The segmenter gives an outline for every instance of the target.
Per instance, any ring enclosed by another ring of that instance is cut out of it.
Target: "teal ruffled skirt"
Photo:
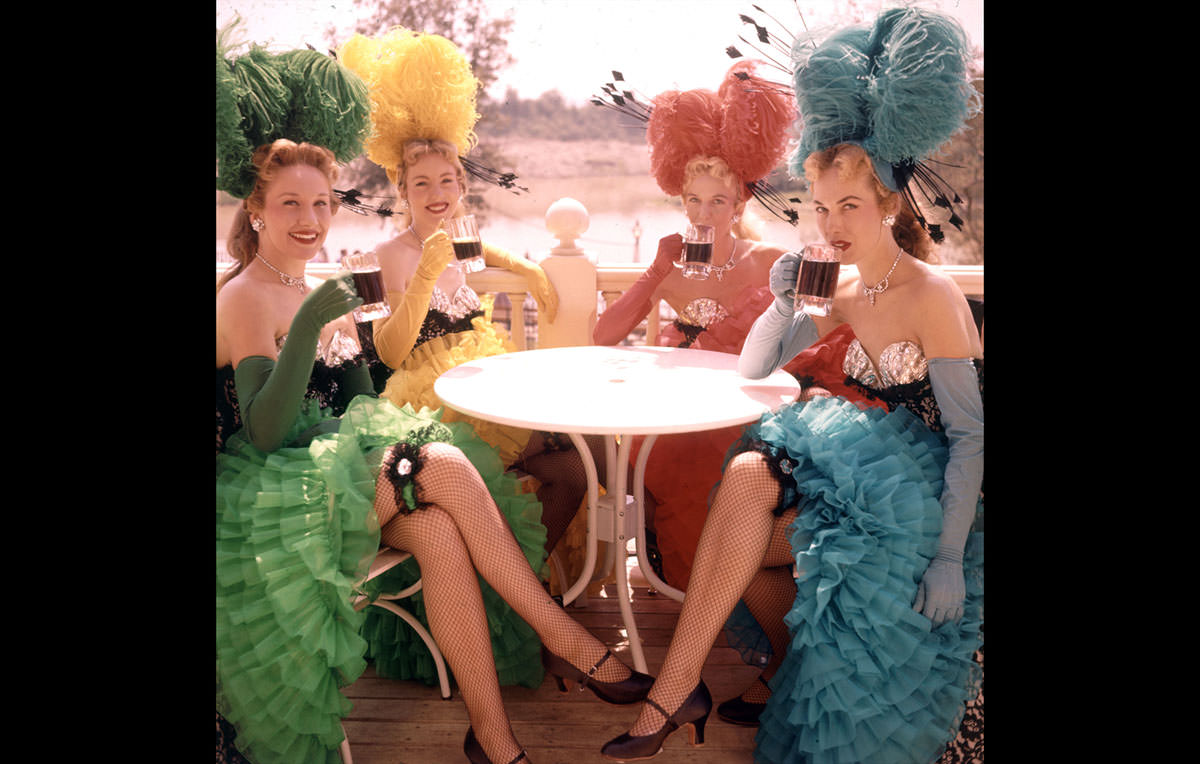
[[[322,424],[327,432],[304,446],[286,446],[268,454],[253,447],[240,432],[232,436],[217,461],[216,649],[217,710],[236,728],[236,747],[256,763],[340,762],[339,747],[344,736],[340,721],[352,708],[339,689],[355,681],[365,669],[368,649],[378,649],[364,634],[366,616],[350,604],[379,546],[379,530],[374,509],[375,478],[386,449],[397,443],[450,442],[475,461],[487,447],[468,427],[442,424],[437,412],[398,409],[388,401],[364,396],[354,399],[339,422],[313,404],[304,407],[286,442],[294,443],[300,434]],[[506,605],[504,612],[488,610],[493,635],[505,635],[498,644],[524,655],[538,653],[537,637]],[[523,547],[544,545],[545,536],[536,499],[511,502],[505,496],[501,511],[507,510]],[[422,641],[413,639],[409,647],[429,655]]]
[[[760,719],[754,760],[771,764],[894,764],[934,762],[957,732],[966,702],[976,696],[982,670],[971,658],[981,642],[983,610],[983,556],[982,501],[964,556],[967,596],[963,619],[932,628],[929,620],[912,608],[918,585],[935,550],[941,527],[940,492],[948,452],[944,434],[934,432],[905,408],[862,410],[841,398],[822,398],[769,413],[749,429],[743,442],[755,439],[782,469],[786,499],[798,500],[798,515],[789,530],[797,571],[797,597],[785,619],[791,639],[783,664],[771,682],[772,695]]]

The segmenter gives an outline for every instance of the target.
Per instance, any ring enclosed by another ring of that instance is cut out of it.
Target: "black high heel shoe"
[[[694,746],[703,745],[705,724],[712,708],[711,694],[702,680],[696,688],[672,715],[647,696],[645,701],[660,713],[667,721],[656,733],[636,737],[625,733],[610,741],[602,747],[601,754],[607,758],[619,761],[641,760],[651,758],[661,752],[663,742],[670,734],[683,725],[691,724],[690,744]]]
[[[567,661],[552,653],[542,645],[542,660],[545,670],[554,676],[560,692],[567,693],[566,679],[577,683],[581,692],[587,687],[600,699],[613,704],[631,704],[645,699],[654,681],[652,676],[630,669],[631,676],[620,682],[600,682],[593,678],[600,666],[614,654],[608,649],[603,657],[585,674]]]
[[[719,704],[717,708],[718,716],[723,720],[729,723],[741,726],[759,726],[759,719],[767,703],[756,703],[745,701],[739,696]],[[767,682],[760,673],[758,680],[769,689]]]
[[[471,764],[492,764],[491,760],[484,751],[475,736],[472,728],[469,727],[467,735],[464,741],[464,752],[467,756]],[[521,760],[529,761],[526,751],[522,750],[509,764],[518,764]]]

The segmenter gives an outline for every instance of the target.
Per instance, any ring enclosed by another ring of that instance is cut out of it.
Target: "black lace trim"
[[[562,452],[571,450],[575,447],[567,434],[556,432],[543,432],[542,435],[545,451],[550,452]]]
[[[901,404],[922,418],[926,425],[933,431],[944,431],[939,408],[933,395],[928,376],[910,384],[896,386],[882,390],[874,390],[858,383],[854,378],[847,376],[844,383],[860,390],[873,400],[881,400],[891,411]],[[771,510],[775,516],[779,516],[789,507],[796,506],[802,497],[797,490],[790,474],[797,464],[784,449],[767,444],[745,433],[728,449],[728,458],[747,451],[754,451],[763,455],[773,475],[781,485],[782,495],[779,504]],[[974,359],[978,376],[981,400],[984,392],[983,359]],[[802,387],[807,387],[813,383],[812,377],[798,377]]]
[[[872,389],[850,376],[845,377],[844,384],[863,393],[866,397],[883,402],[890,411],[900,406],[904,406],[921,418],[930,430],[938,432],[944,431],[944,426],[941,421],[941,414],[928,375],[921,379],[907,384],[896,385],[882,389]],[[984,366],[983,359],[974,359],[979,385],[981,400],[984,394]]]
[[[427,312],[415,343],[418,346],[435,338],[450,334],[473,330],[472,320],[485,315],[483,309],[478,309],[458,319],[453,319],[447,314],[440,311],[431,310]]]
[[[424,465],[420,450],[424,444],[435,441],[450,442],[452,434],[447,426],[437,421],[410,431],[404,440],[391,449],[382,466],[385,475],[394,488],[397,507],[401,514],[409,514],[413,511],[428,508],[433,503],[422,500],[419,495],[416,478]]]
[[[342,415],[348,402],[341,400],[342,378],[349,372],[370,359],[361,352],[333,366],[328,366],[323,360],[317,359],[314,363],[305,395],[305,399],[316,401],[321,408],[330,408],[335,417]],[[221,452],[229,438],[243,427],[237,395],[234,370],[231,364],[216,370],[216,451]]]
[[[679,319],[673,319],[673,325],[684,335],[685,340],[677,345],[678,347],[687,348],[694,344],[697,340],[699,336],[706,328],[684,322]]]
[[[377,395],[382,395],[392,371],[380,358],[373,339],[373,322],[368,322],[356,323],[359,341],[372,381],[373,387]]]
[[[415,506],[410,506],[408,496],[416,497],[416,485],[415,480],[423,465],[420,455],[420,446],[407,442],[398,444],[391,450],[382,467],[387,477],[394,488],[397,508],[401,514],[409,514],[416,509],[428,508],[429,503],[422,503],[417,497]]]
[[[781,448],[773,446],[750,436],[748,432],[744,432],[728,451],[727,462],[739,453],[754,452],[762,454],[769,469],[781,488],[780,500],[772,510],[773,515],[777,517],[789,508],[797,505],[801,498],[791,474],[797,463],[787,455],[786,451]]]

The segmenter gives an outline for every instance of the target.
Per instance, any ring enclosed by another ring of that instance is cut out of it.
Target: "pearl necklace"
[[[297,288],[303,294],[307,294],[307,285],[303,277],[297,278],[289,275],[281,271],[264,258],[256,251],[255,257],[264,263],[268,268],[276,273],[279,277],[281,282],[287,286]]]
[[[892,274],[897,266],[903,253],[903,249],[899,249],[891,268],[881,281],[877,282],[875,286],[871,287],[867,287],[864,282],[863,289],[864,296],[868,298],[871,305],[875,305],[875,296],[884,292],[889,287],[889,278]]]

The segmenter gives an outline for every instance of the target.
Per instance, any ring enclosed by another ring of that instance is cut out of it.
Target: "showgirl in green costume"
[[[536,514],[522,514],[515,481],[501,477],[495,452],[465,425],[443,422],[430,411],[401,408],[375,396],[350,313],[361,302],[346,271],[322,281],[305,278],[305,264],[320,250],[338,205],[336,162],[356,157],[367,123],[366,87],[335,60],[311,50],[274,54],[257,47],[232,58],[219,35],[217,64],[218,188],[244,199],[228,241],[235,261],[217,291],[216,622],[217,710],[233,727],[239,752],[255,763],[337,762],[344,735],[340,722],[351,706],[338,689],[355,680],[365,668],[366,643],[350,598],[381,543],[413,553],[424,584],[422,612],[460,687],[472,725],[464,748],[472,762],[525,760],[502,706],[490,634],[528,624],[564,673],[601,664],[592,674],[602,687],[646,690],[649,678],[630,671],[548,597],[530,565],[542,555]],[[500,617],[486,611],[480,576],[513,611]]]

